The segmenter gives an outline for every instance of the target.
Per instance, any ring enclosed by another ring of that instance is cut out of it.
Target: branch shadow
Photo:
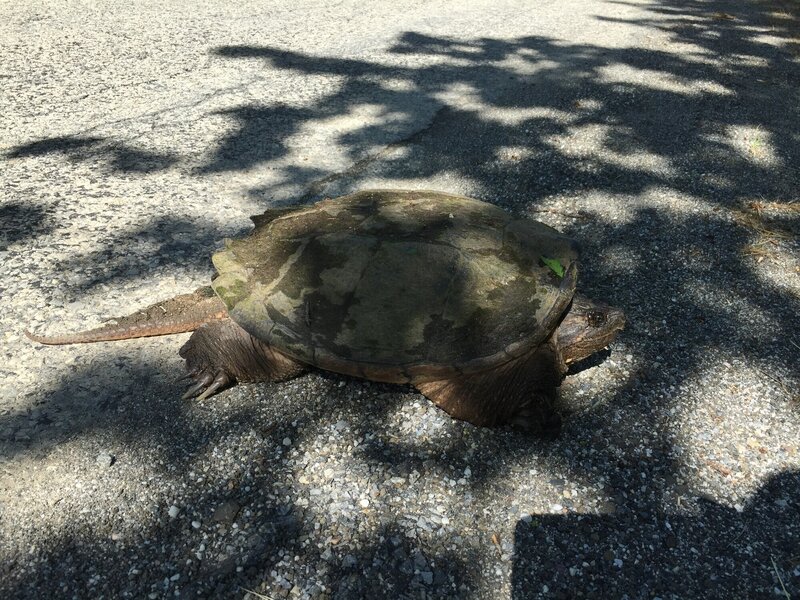
[[[50,233],[54,227],[53,221],[49,210],[39,205],[26,205],[20,202],[13,202],[0,207],[0,251],[6,251],[10,245]]]
[[[173,216],[162,216],[150,219],[135,229],[124,231],[114,231],[105,238],[100,249],[87,252],[76,249],[68,256],[56,262],[54,266],[59,271],[79,273],[83,276],[64,283],[64,290],[73,297],[96,289],[110,281],[126,281],[147,277],[167,266],[184,270],[206,265],[210,274],[208,256],[220,240],[220,230],[212,224],[188,218]],[[137,252],[130,252],[131,247],[138,248]]]
[[[100,159],[106,161],[108,171],[115,173],[151,173],[166,170],[175,164],[178,159],[174,154],[154,152],[138,148],[126,143],[99,136],[60,136],[33,141],[17,147],[6,153],[5,158],[14,159],[43,156],[50,154],[60,154],[73,162],[93,161]]]

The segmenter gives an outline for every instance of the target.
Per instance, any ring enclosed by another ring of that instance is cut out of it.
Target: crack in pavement
[[[370,154],[355,162],[348,168],[328,175],[312,182],[308,187],[306,192],[299,198],[298,203],[303,204],[323,195],[325,188],[330,184],[349,177],[354,177],[363,173],[369,166],[385,157],[395,150],[411,144],[437,124],[449,107],[444,105],[435,111],[428,123],[416,131],[398,140],[388,144],[378,152]]]

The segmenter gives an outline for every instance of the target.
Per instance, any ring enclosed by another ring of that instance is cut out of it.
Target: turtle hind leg
[[[238,382],[279,381],[291,378],[307,370],[304,365],[275,350],[265,343],[253,337],[229,318],[203,324],[197,329],[179,351],[180,356],[185,359],[188,373],[187,377],[195,381],[182,397],[185,399],[196,397],[204,399]]]
[[[557,387],[560,383],[566,368],[555,344],[549,341],[528,354],[492,369],[467,375],[456,375],[447,379],[414,383],[418,390],[453,417],[480,426],[492,426],[509,424],[522,429],[546,435],[557,433],[560,428],[561,420],[556,410]]]

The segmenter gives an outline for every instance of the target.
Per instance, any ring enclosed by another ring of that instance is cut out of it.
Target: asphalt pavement
[[[662,598],[798,598],[800,588],[800,4],[793,0],[651,2],[615,0],[339,2],[16,2],[1,0],[0,10],[0,598]],[[283,383],[242,385],[202,402],[181,401],[183,364],[177,352],[187,335],[67,347],[39,347],[23,337],[24,328],[47,334],[83,329],[206,284],[213,272],[209,257],[226,239],[249,231],[251,214],[374,187],[432,189],[475,197],[556,227],[582,244],[580,292],[624,308],[629,324],[608,350],[568,375],[561,389],[562,430],[555,439],[455,422],[410,387],[377,384],[317,371]]]

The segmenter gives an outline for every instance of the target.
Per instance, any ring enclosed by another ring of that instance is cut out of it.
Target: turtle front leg
[[[185,359],[188,373],[187,377],[193,379],[194,383],[183,396],[183,400],[194,397],[204,399],[238,382],[279,381],[291,378],[307,370],[304,365],[275,350],[267,344],[253,337],[229,318],[206,323],[197,329],[178,353]]]
[[[552,435],[560,429],[561,419],[555,408],[558,387],[566,369],[557,347],[553,340],[549,341],[525,355],[493,368],[477,373],[453,376],[446,379],[412,382],[420,392],[453,417],[480,426],[494,426],[507,424],[544,435]]]

